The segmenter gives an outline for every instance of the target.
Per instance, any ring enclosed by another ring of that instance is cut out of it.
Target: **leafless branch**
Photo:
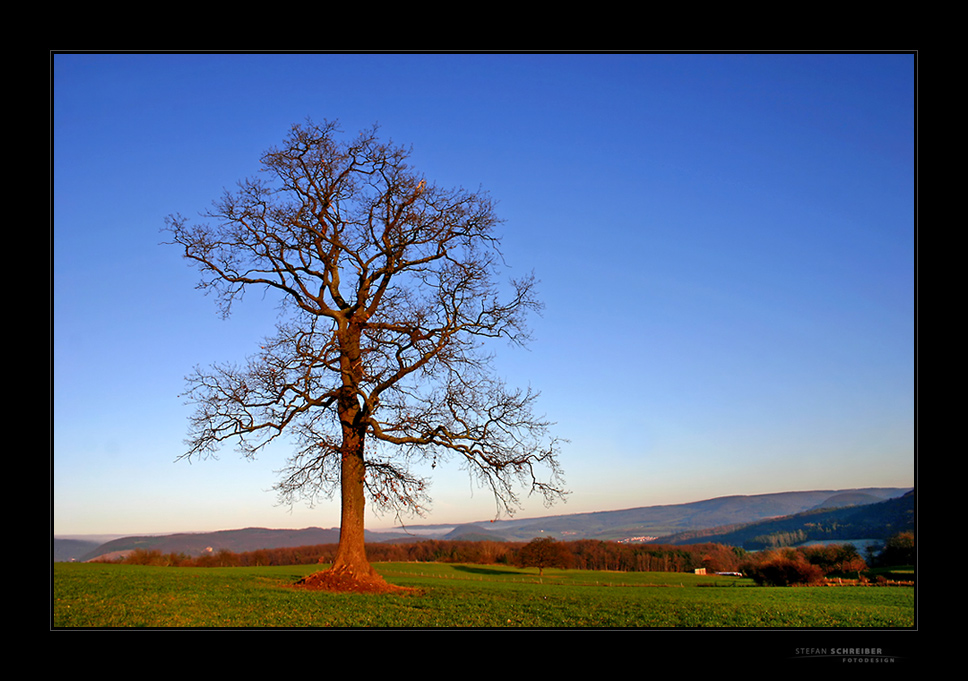
[[[519,503],[520,486],[552,503],[564,494],[558,461],[559,441],[549,435],[550,424],[533,414],[536,392],[509,390],[491,374],[486,349],[494,338],[524,345],[529,339],[527,315],[541,309],[533,275],[499,284],[503,263],[495,230],[500,222],[486,193],[438,187],[416,173],[408,164],[408,150],[378,140],[375,127],[341,143],[336,123],[294,125],[286,144],[263,155],[263,176],[243,181],[219,198],[198,225],[177,214],[167,218],[166,231],[200,273],[199,288],[214,295],[223,315],[250,289],[276,292],[283,311],[275,332],[244,365],[197,369],[188,379],[187,397],[196,407],[185,457],[207,456],[229,441],[250,457],[281,437],[291,438],[297,446],[276,488],[284,502],[331,496],[348,473],[342,467],[350,455],[363,459],[366,473],[363,485],[371,502],[394,512],[423,512],[428,483],[412,471],[421,464],[457,457],[473,477],[493,492],[501,510],[510,513]]]

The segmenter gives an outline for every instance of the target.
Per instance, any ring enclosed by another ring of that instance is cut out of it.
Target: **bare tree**
[[[498,280],[502,262],[494,229],[500,223],[487,193],[442,188],[428,182],[408,165],[409,150],[378,140],[376,127],[342,142],[336,123],[294,125],[283,146],[262,155],[262,177],[242,181],[203,215],[212,222],[195,224],[176,214],[166,218],[166,230],[201,273],[199,288],[215,294],[224,315],[250,289],[277,291],[282,311],[275,332],[245,364],[198,369],[189,378],[188,398],[196,405],[186,458],[208,455],[230,440],[249,458],[280,437],[291,437],[296,447],[276,487],[284,503],[310,502],[339,491],[342,507],[340,545],[332,570],[342,576],[379,581],[364,553],[364,505],[367,499],[382,510],[421,514],[429,501],[419,469],[455,457],[494,494],[500,512],[512,513],[519,505],[518,488],[540,493],[549,504],[563,495],[557,440],[548,434],[549,423],[533,415],[535,392],[509,389],[491,373],[488,351],[490,338],[523,345],[528,339],[525,315],[540,308],[532,276],[502,284]]]

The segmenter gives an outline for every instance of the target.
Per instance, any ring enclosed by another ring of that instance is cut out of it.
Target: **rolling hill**
[[[713,542],[737,546],[750,550],[756,550],[813,541],[825,542],[863,538],[876,539],[886,539],[894,533],[914,530],[915,494],[913,490],[900,497],[876,503],[843,507],[825,507],[783,517],[744,525],[708,529],[659,538],[658,543],[683,544]]]
[[[339,529],[312,528],[284,530],[261,528],[249,528],[203,533],[184,533],[156,536],[135,536],[120,538],[104,543],[75,558],[81,561],[90,560],[102,555],[130,551],[135,549],[156,550],[162,553],[185,553],[189,555],[200,555],[205,552],[223,549],[235,552],[253,551],[257,549],[335,543],[339,542]]]
[[[659,537],[684,543],[701,534],[706,538],[698,540],[725,543],[750,541],[757,536],[800,529],[806,521],[826,527],[832,522],[870,529],[863,536],[878,536],[874,518],[862,521],[851,513],[892,500],[910,505],[913,516],[913,492],[908,503],[899,501],[909,488],[868,488],[848,490],[826,490],[723,497],[690,503],[511,520],[488,521],[458,525],[420,525],[389,532],[367,532],[367,542],[414,541],[423,538],[459,540],[527,541],[540,536],[551,536],[562,540],[585,539],[618,540],[634,537]],[[314,528],[299,529],[248,528],[205,533],[185,533],[157,536],[136,536],[120,538],[98,545],[68,544],[71,540],[54,539],[54,561],[89,560],[105,554],[141,549],[197,555],[222,549],[238,553],[263,549],[338,543],[339,529]],[[807,520],[787,518],[797,514],[816,514]]]
[[[653,536],[657,537],[710,528],[747,524],[819,509],[870,504],[902,496],[909,488],[867,488],[850,490],[824,490],[743,496],[729,496],[682,504],[644,507],[620,510],[468,524],[456,527],[427,525],[410,527],[411,531],[426,533],[436,528],[442,533],[434,538],[459,539],[466,534],[483,535],[498,541],[526,541],[539,536],[551,536],[562,539],[585,539],[618,540],[630,537]]]

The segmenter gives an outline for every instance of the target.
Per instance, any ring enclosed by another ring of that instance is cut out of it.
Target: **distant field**
[[[250,568],[173,568],[101,564],[55,563],[53,587],[53,627],[81,627],[533,627],[606,628],[623,627],[799,627],[909,628],[914,626],[914,589],[902,587],[758,587],[746,579],[676,573],[622,573],[548,569],[541,580],[534,571],[501,566],[422,563],[385,563],[375,565],[390,583],[421,589],[420,594],[385,596],[310,592],[289,587],[296,579],[318,569],[318,565]]]

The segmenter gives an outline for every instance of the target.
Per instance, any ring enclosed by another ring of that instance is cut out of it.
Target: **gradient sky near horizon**
[[[680,503],[726,495],[915,484],[915,56],[911,54],[205,54],[55,54],[52,58],[52,524],[55,535],[156,533],[262,527],[338,526],[338,498],[312,509],[279,507],[271,488],[287,451],[280,446],[252,463],[226,448],[215,461],[179,462],[191,410],[180,395],[192,366],[244,359],[274,327],[275,307],[255,294],[227,322],[196,288],[197,274],[159,232],[168,213],[196,216],[236,181],[256,173],[261,152],[282,142],[292,123],[338,119],[348,135],[379,122],[382,136],[413,147],[412,163],[439,185],[486,189],[499,203],[505,256],[513,273],[536,272],[546,310],[532,321],[535,339],[528,350],[501,348],[496,368],[509,384],[541,390],[540,409],[568,441],[560,458],[571,495],[551,510],[528,498],[518,517]],[[496,510],[488,491],[474,487],[456,463],[433,472],[433,514],[413,523],[451,523],[490,519]],[[368,514],[369,529],[390,527],[394,518]]]

